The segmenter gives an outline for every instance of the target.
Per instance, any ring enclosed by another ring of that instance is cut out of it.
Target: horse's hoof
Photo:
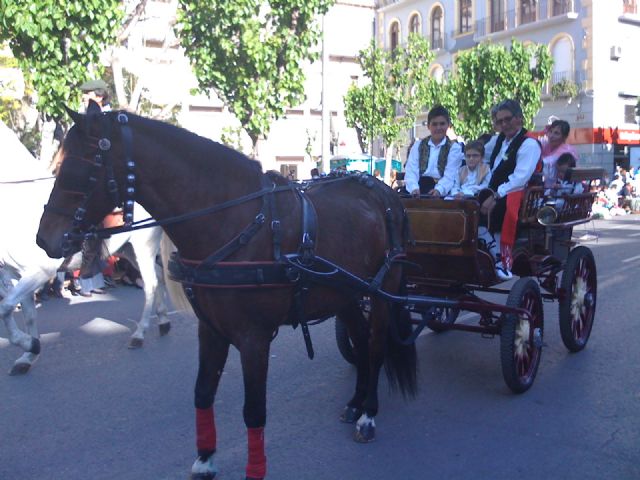
[[[36,338],[32,338],[31,349],[27,352],[32,354],[37,355],[40,353],[41,349],[41,345],[40,340]]]
[[[195,474],[191,473],[190,480],[212,480],[216,478],[216,473],[199,473]]]
[[[159,332],[160,336],[164,336],[168,334],[171,329],[171,324],[170,322],[166,322],[168,323],[159,324]]]
[[[367,415],[363,414],[359,419],[356,424],[356,430],[354,434],[354,440],[359,443],[367,443],[371,442],[375,440],[375,422],[374,418]]]
[[[346,406],[344,410],[340,417],[340,421],[343,423],[353,424],[359,419],[362,414],[362,410],[358,409],[358,408]]]
[[[360,429],[357,429],[354,434],[354,440],[358,443],[369,443],[375,441],[375,427],[371,426],[367,426]]]
[[[143,339],[138,338],[133,336],[130,340],[128,347],[130,349],[137,349],[142,347],[143,345]]]
[[[22,375],[26,374],[30,370],[31,364],[27,363],[18,363],[14,364],[9,373],[10,376],[15,376]]]

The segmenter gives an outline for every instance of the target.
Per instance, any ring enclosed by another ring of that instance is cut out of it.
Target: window
[[[392,23],[390,31],[390,47],[391,51],[393,51],[398,47],[399,43],[399,24],[396,20],[396,22]]]
[[[551,50],[551,52],[554,62],[551,84],[552,85],[565,81],[574,81],[573,62],[574,55],[573,46],[569,38],[563,36],[553,43]]]
[[[537,0],[521,0],[520,9],[520,24],[525,24],[535,22],[537,19]]]
[[[459,0],[459,15],[460,13],[459,22],[459,33],[466,33],[472,31],[472,0]]]
[[[409,32],[417,34],[420,33],[420,19],[418,14],[414,14],[410,17],[409,26]]]
[[[623,13],[637,14],[637,4],[636,0],[623,0]]]
[[[636,124],[636,106],[634,105],[625,105],[624,108],[624,113],[625,123],[634,124]]]
[[[505,29],[505,17],[504,4],[503,0],[491,0],[490,9],[491,33],[502,31]]]
[[[443,48],[442,23],[443,15],[442,8],[438,6],[433,9],[431,17],[431,49],[439,49]]]
[[[555,16],[564,14],[568,13],[572,11],[571,0],[553,0],[553,4],[552,15]]]

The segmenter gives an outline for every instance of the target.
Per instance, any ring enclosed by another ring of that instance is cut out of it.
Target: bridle
[[[95,142],[93,155],[93,159],[82,157],[76,157],[82,161],[87,162],[91,165],[91,169],[85,182],[76,182],[67,188],[60,188],[62,192],[83,196],[81,203],[74,211],[55,207],[49,204],[45,205],[45,212],[51,212],[74,219],[71,230],[63,234],[62,251],[64,257],[71,253],[74,246],[79,248],[84,240],[98,238],[96,226],[87,226],[85,220],[88,204],[96,189],[100,170],[105,169],[106,188],[115,207],[121,207],[123,211],[124,226],[129,228],[133,223],[133,216],[136,178],[135,171],[135,162],[132,156],[132,132],[128,124],[129,119],[125,112],[119,112],[116,118],[120,127],[126,170],[124,194],[120,192],[115,176],[112,157],[110,153],[112,145],[110,138],[111,128],[111,122],[103,120],[108,114],[100,114],[102,134],[100,138],[92,136],[88,134],[89,140]]]

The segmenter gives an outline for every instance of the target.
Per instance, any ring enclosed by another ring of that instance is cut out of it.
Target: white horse
[[[0,241],[0,316],[7,330],[10,343],[23,349],[25,353],[17,359],[9,373],[13,375],[27,373],[40,351],[39,336],[35,320],[36,314],[34,292],[54,276],[61,265],[60,259],[51,259],[35,243],[39,217],[53,187],[54,180],[42,165],[31,156],[10,129],[0,122],[0,143],[4,160],[0,165],[0,204],[2,208],[3,230]],[[148,328],[153,312],[158,316],[161,336],[169,332],[170,326],[165,298],[166,290],[163,275],[157,271],[155,260],[159,252],[162,230],[158,227],[118,234],[107,240],[107,250],[115,253],[129,241],[135,253],[135,259],[125,253],[126,258],[133,261],[139,268],[144,284],[145,303],[141,318],[130,340],[129,347],[134,348],[142,346],[145,332]],[[26,333],[18,327],[13,314],[17,304],[21,305],[25,321]],[[144,219],[149,215],[139,206],[135,217]]]

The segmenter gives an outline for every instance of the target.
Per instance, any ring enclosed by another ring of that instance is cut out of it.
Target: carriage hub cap
[[[530,335],[530,325],[529,321],[521,319],[518,323],[516,330],[515,341],[514,340],[515,351],[516,355],[521,356],[525,356],[526,352],[527,352]]]
[[[574,289],[572,297],[571,308],[571,313],[573,317],[577,317],[582,315],[584,307],[589,307],[589,305],[592,301],[592,295],[587,292],[587,287],[586,283],[583,278],[578,278],[574,285]]]

